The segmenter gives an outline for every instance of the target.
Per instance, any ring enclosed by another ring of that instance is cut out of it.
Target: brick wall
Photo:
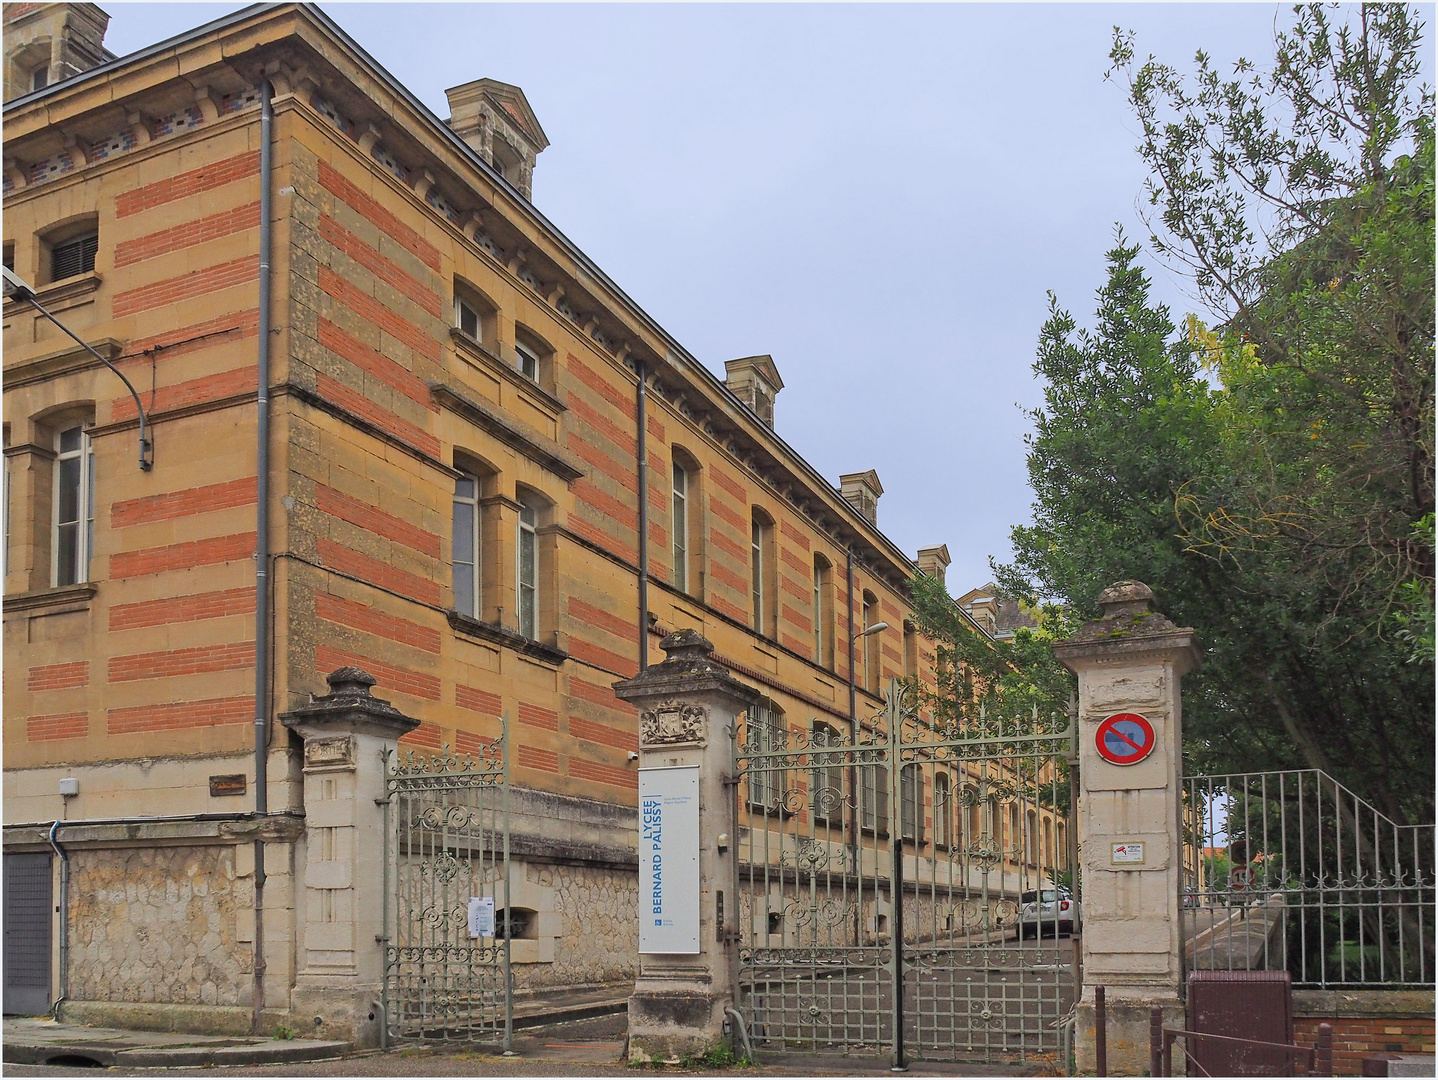
[[[1362,1063],[1365,1057],[1384,1054],[1435,1054],[1434,991],[1346,990],[1339,991],[1295,990],[1294,995],[1296,1041],[1302,1045],[1316,1045],[1319,1024],[1327,1023],[1333,1026],[1334,1075],[1362,1075]]]

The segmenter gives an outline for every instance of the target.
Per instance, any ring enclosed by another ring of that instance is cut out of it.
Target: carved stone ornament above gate
[[[706,706],[674,700],[657,703],[656,707],[640,711],[640,741],[642,745],[701,745],[706,742],[709,711]]]

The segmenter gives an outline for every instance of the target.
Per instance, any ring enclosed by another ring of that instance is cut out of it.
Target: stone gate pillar
[[[640,770],[698,766],[698,951],[694,953],[639,953],[639,972],[629,1004],[630,1061],[669,1060],[699,1053],[722,1042],[726,1008],[733,1008],[737,970],[738,913],[733,735],[739,714],[760,698],[757,692],[733,679],[727,670],[712,659],[713,645],[694,630],[681,630],[662,639],[665,661],[613,686],[617,696],[639,707]],[[650,895],[649,867],[641,865],[640,913],[653,914],[642,899]],[[646,850],[644,818],[641,811],[640,846]]]
[[[284,725],[304,738],[303,786],[305,819],[305,855],[302,869],[303,895],[297,898],[300,933],[297,977],[290,1004],[299,1032],[305,1036],[345,1040],[360,1046],[378,1045],[382,1014],[376,1006],[383,990],[383,897],[385,839],[382,800],[385,794],[387,763],[400,737],[420,724],[369,692],[376,679],[358,668],[343,667],[326,676],[332,692],[279,717]]]
[[[1094,1071],[1094,987],[1106,987],[1108,1069],[1111,1075],[1138,1075],[1148,1070],[1149,1009],[1160,1005],[1167,1026],[1182,1026],[1180,889],[1181,885],[1181,677],[1200,661],[1194,630],[1177,627],[1152,608],[1153,591],[1141,582],[1123,581],[1109,587],[1099,596],[1103,617],[1087,624],[1073,637],[1053,645],[1056,658],[1079,676],[1079,798],[1077,822],[1082,893],[1083,991],[1077,1014],[1078,1072]]]

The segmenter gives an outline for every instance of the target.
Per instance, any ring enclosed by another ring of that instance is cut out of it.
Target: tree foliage
[[[1334,602],[1344,584],[1325,585],[1323,576],[1296,572],[1288,548],[1254,541],[1241,559],[1211,557],[1184,528],[1185,508],[1241,486],[1246,459],[1233,427],[1236,394],[1206,380],[1206,338],[1179,331],[1165,308],[1151,303],[1149,279],[1135,261],[1139,250],[1121,239],[1111,253],[1093,330],[1083,330],[1055,301],[1042,332],[1035,368],[1045,384],[1045,405],[1033,411],[1028,467],[1035,498],[1032,523],[1012,531],[1016,562],[1000,571],[1000,584],[1012,594],[1060,598],[1072,606],[1076,617],[1093,616],[1098,592],[1114,581],[1136,577],[1155,587],[1160,609],[1180,624],[1197,627],[1206,650],[1205,664],[1185,682],[1185,748],[1191,773],[1313,767],[1326,770],[1400,820],[1432,820],[1432,671],[1429,665],[1410,664],[1403,643],[1375,631],[1367,614],[1379,604],[1367,584],[1351,606]]]
[[[1152,300],[1136,247],[1119,234],[1091,329],[1083,329],[1053,297],[1034,363],[1045,390],[1028,442],[1034,519],[1013,530],[1014,563],[994,570],[1009,595],[1066,604],[1073,620],[1096,615],[1096,596],[1111,582],[1134,577],[1153,586],[1164,614],[1199,631],[1206,663],[1185,681],[1185,751],[1189,773],[1321,768],[1402,823],[1434,820],[1434,147],[1433,94],[1417,84],[1423,28],[1409,5],[1364,6],[1337,16],[1317,5],[1296,8],[1267,69],[1241,60],[1227,77],[1200,51],[1191,77],[1154,59],[1137,62],[1133,36],[1116,30],[1109,75],[1124,81],[1141,130],[1138,152],[1150,168],[1146,200],[1152,250],[1190,276],[1207,314],[1178,324]],[[1016,670],[995,677],[999,692],[1055,693],[1058,683],[1031,639],[1001,658]],[[921,610],[940,606],[920,588]]]

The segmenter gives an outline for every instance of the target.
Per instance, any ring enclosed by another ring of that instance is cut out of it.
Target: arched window
[[[541,338],[526,327],[516,324],[515,331],[515,366],[519,373],[553,393],[553,362],[554,350]]]
[[[873,694],[879,693],[880,670],[880,642],[881,632],[863,636],[863,687]],[[861,619],[857,633],[862,633],[875,623],[878,603],[876,595],[865,589],[862,594]]]
[[[934,841],[936,845],[947,847],[953,843],[952,826],[953,811],[949,776],[943,772],[937,772],[934,778],[933,807],[932,813]]]
[[[57,587],[88,581],[90,557],[93,544],[93,530],[95,483],[93,450],[89,436],[82,426],[76,425],[62,430],[57,434],[53,524],[52,581]]]
[[[539,622],[539,556],[537,532],[543,507],[533,495],[521,492],[519,500],[521,506],[518,517],[516,557],[517,581],[518,632],[524,637],[537,638]]]
[[[672,503],[671,526],[673,545],[673,584],[683,592],[689,593],[688,524],[689,475],[687,471],[676,456],[672,466]]]
[[[862,829],[880,834],[887,834],[889,811],[889,776],[887,767],[882,765],[864,765],[859,767],[860,801],[859,817]]]
[[[457,278],[454,284],[455,314],[455,325],[465,337],[482,346],[492,354],[497,353],[497,308],[474,287]]]
[[[915,762],[904,766],[900,772],[901,838],[917,843],[923,841],[923,802],[924,786],[921,766]]]
[[[775,598],[770,595],[770,577],[775,571],[771,549],[773,528],[772,520],[761,510],[754,508],[751,517],[751,584],[753,625],[755,630],[762,635],[774,636],[772,630],[772,615],[775,605]]]
[[[456,478],[452,506],[452,580],[455,610],[476,619],[482,618],[481,594],[481,521],[480,507],[481,483],[477,474],[461,469],[461,475]]]
[[[1054,869],[1058,865],[1053,844],[1053,823],[1052,818],[1046,816],[1043,821],[1043,859],[1047,866]]]
[[[1012,853],[1012,861],[1018,861],[1021,857],[1021,851],[1015,851],[1011,849],[1021,849],[1022,841],[1020,830],[1020,812],[1017,804],[1009,804],[1007,839],[1008,846]]]
[[[903,623],[903,651],[904,673],[906,679],[917,679],[919,667],[918,658],[918,633],[915,624],[910,620],[906,619]]]
[[[838,824],[842,822],[843,784],[842,752],[825,752],[824,748],[841,746],[841,740],[838,731],[830,725],[816,721],[812,726],[811,741],[810,803],[815,820]]]
[[[813,591],[812,610],[814,630],[814,661],[832,670],[834,664],[831,565],[823,555],[815,554],[813,561]]]
[[[1024,861],[1031,865],[1037,865],[1039,861],[1038,844],[1037,816],[1035,810],[1026,810],[1025,815],[1024,846]]]
[[[781,759],[757,756],[750,759],[747,770],[748,801],[752,808],[778,812],[786,789],[786,772]],[[766,698],[747,710],[744,747],[749,754],[763,755],[781,748],[783,744],[784,723],[782,710]]]

